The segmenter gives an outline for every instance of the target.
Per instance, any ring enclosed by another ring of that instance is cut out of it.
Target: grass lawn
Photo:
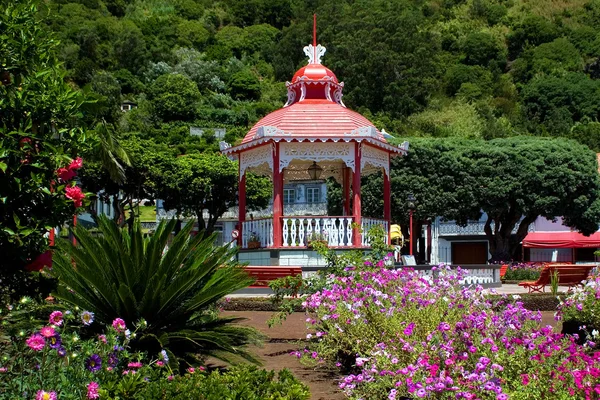
[[[141,222],[154,222],[156,219],[156,211],[155,206],[139,206],[139,218]],[[138,207],[134,207],[134,209],[137,215],[138,209]],[[127,216],[129,213],[129,209],[127,206],[126,210]]]

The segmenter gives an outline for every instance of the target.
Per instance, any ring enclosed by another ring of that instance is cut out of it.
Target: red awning
[[[522,243],[524,247],[545,248],[600,248],[600,232],[597,232],[589,236],[585,236],[577,232],[534,232],[528,233]]]

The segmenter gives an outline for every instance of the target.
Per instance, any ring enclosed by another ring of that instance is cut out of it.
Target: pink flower
[[[123,319],[119,318],[117,318],[113,320],[112,324],[113,328],[117,330],[118,332],[122,332],[126,329],[126,325]]]
[[[191,367],[187,369],[187,373],[188,372],[191,374],[195,373],[195,368]]]
[[[49,326],[46,326],[40,329],[40,334],[46,338],[48,338],[53,336],[56,334],[55,329]]]
[[[69,199],[73,200],[75,206],[80,208],[82,204],[82,200],[85,198],[85,194],[82,192],[80,187],[76,186],[68,186],[70,187],[66,187],[65,192],[66,192],[65,196]]]
[[[45,346],[45,342],[44,337],[37,333],[33,333],[26,341],[26,343],[32,350],[37,351],[41,351]]]
[[[49,323],[56,326],[61,326],[63,321],[63,313],[60,311],[55,311],[51,313],[49,319]]]
[[[100,397],[98,392],[99,384],[95,382],[90,382],[87,387],[87,398],[90,399],[97,399]]]
[[[107,340],[105,335],[99,335],[98,338],[98,340],[102,341],[105,345],[107,342]]]
[[[72,170],[76,170],[82,168],[83,164],[83,161],[81,157],[77,157],[76,159],[71,162],[68,168]]]
[[[8,371],[9,370],[5,367],[0,367],[0,373],[4,373]]]
[[[130,362],[128,365],[129,368],[140,368],[142,367],[142,363],[140,362]]]
[[[39,390],[36,395],[36,400],[56,400],[57,398],[56,392],[47,392],[43,390]]]
[[[172,375],[170,375],[166,378],[170,381],[172,381],[174,378],[174,376]]]
[[[164,366],[164,362],[162,361],[157,361],[156,364],[158,367],[162,367]]]

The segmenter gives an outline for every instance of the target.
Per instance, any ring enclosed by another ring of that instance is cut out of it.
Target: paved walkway
[[[527,288],[522,287],[517,284],[504,284],[500,287],[491,289],[485,289],[491,293],[506,294],[524,294],[528,293]],[[264,297],[268,297],[271,295],[264,293],[264,290],[253,292],[253,289],[245,289],[243,293],[236,293],[226,296],[233,298],[249,298]],[[558,286],[558,293],[566,293],[569,288],[565,286]],[[551,289],[549,285],[548,285],[543,293],[551,293]]]
[[[503,284],[501,287],[487,290],[493,293],[494,289],[498,294],[519,294],[528,293],[528,289],[517,284]],[[566,293],[569,288],[565,286],[558,286],[558,292]],[[551,293],[551,287],[548,285],[545,289],[545,293]]]

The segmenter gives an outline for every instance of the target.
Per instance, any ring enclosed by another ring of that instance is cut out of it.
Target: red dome
[[[297,71],[294,75],[292,79],[292,84],[297,83],[302,77],[306,77],[301,80],[310,81],[320,81],[324,80],[331,81],[335,83],[339,83],[337,78],[335,74],[328,68],[320,64],[308,64]]]

